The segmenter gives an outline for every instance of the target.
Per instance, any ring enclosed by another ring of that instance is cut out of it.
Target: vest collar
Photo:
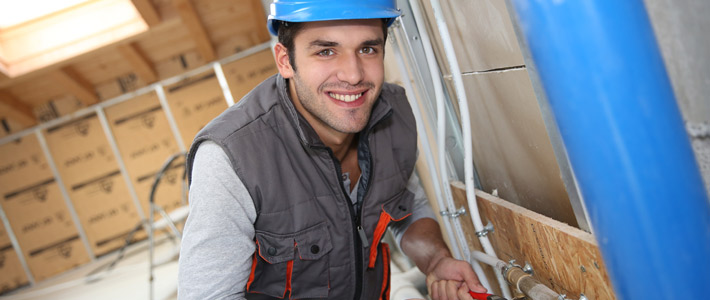
[[[289,96],[288,81],[278,73],[276,80],[278,95],[280,104],[284,107],[287,117],[298,133],[299,139],[304,146],[311,147],[326,147],[320,139],[316,132],[303,116],[297,111]],[[364,130],[366,133],[379,122],[384,119],[390,116],[392,108],[388,101],[384,99],[381,92],[373,106],[370,118]]]

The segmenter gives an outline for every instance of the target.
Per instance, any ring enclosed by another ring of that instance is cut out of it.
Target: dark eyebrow
[[[310,41],[309,48],[319,47],[323,47],[327,48],[334,47],[339,45],[339,43],[331,41],[322,40],[318,39],[311,42]]]
[[[384,45],[384,40],[381,38],[376,38],[378,39],[368,40],[363,42],[362,45],[363,46],[380,46]]]
[[[322,40],[318,39],[309,43],[309,48],[315,48],[313,47],[323,48],[327,48],[336,47],[340,45],[338,42]],[[376,39],[368,40],[365,41],[360,45],[365,46],[380,46],[384,45],[384,41],[381,37]]]

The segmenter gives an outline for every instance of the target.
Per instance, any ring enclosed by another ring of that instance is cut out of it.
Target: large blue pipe
[[[615,292],[619,299],[707,299],[710,282],[710,206],[679,110],[675,100],[644,4],[641,0],[512,0],[514,6],[560,130]]]

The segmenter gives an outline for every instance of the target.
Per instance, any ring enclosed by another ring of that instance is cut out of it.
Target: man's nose
[[[362,82],[364,77],[364,73],[363,64],[360,57],[356,53],[351,55],[341,56],[340,66],[338,71],[337,76],[340,81],[349,83],[351,85],[356,85]]]

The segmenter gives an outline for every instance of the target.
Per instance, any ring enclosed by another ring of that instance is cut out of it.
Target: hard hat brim
[[[377,7],[358,5],[342,5],[326,7],[318,6],[303,7],[298,5],[294,5],[282,4],[278,5],[271,4],[271,13],[268,18],[267,23],[267,27],[272,35],[277,35],[278,31],[279,21],[294,22],[308,22],[338,20],[363,19],[388,19],[387,26],[391,25],[395,18],[401,14],[399,10],[389,7]]]

